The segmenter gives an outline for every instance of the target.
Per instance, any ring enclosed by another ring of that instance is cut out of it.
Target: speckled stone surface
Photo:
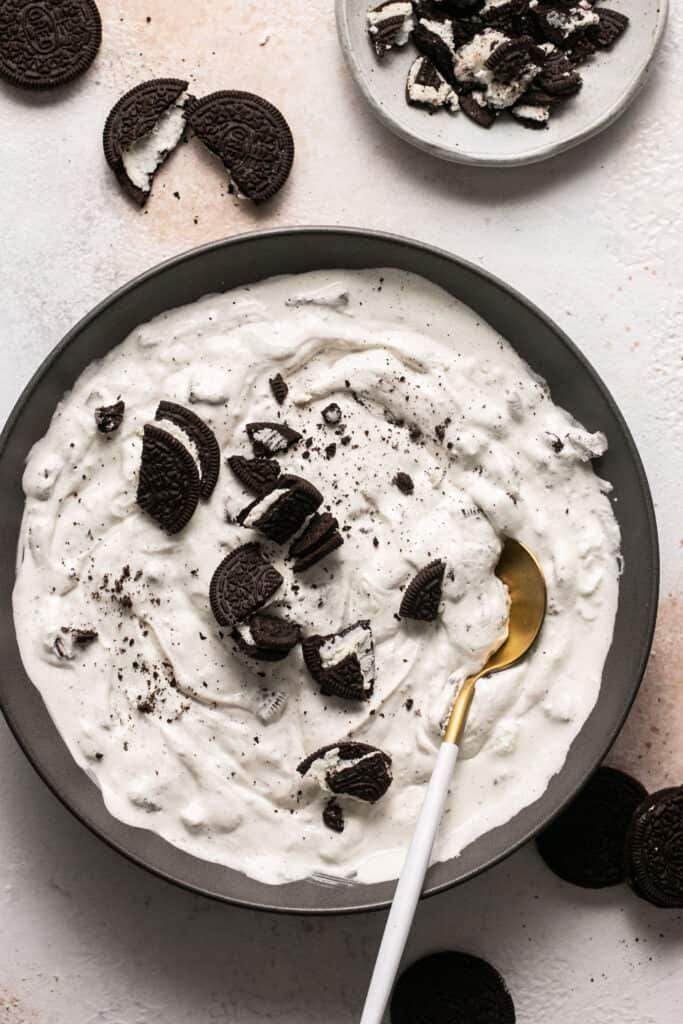
[[[683,781],[683,527],[679,484],[683,473],[683,304],[680,297],[683,228],[680,195],[683,136],[681,49],[683,14],[675,4],[663,49],[647,90],[613,128],[570,154],[531,168],[505,171],[470,170],[441,164],[397,140],[376,123],[353,86],[336,43],[332,0],[168,4],[159,0],[99,0],[104,22],[103,48],[89,75],[58,93],[34,96],[0,85],[0,125],[3,137],[0,418],[4,418],[37,364],[74,321],[118,285],[157,261],[199,243],[255,227],[311,223],[351,224],[393,230],[444,246],[488,268],[528,295],[564,327],[605,378],[632,427],[650,477],[659,516],[663,567],[660,622],[647,680],[609,762],[634,772],[651,788]],[[0,730],[0,1024],[257,1024],[354,1024],[383,924],[383,915],[322,921],[268,917],[215,905],[153,879],[106,848],[68,815],[34,775],[3,723]],[[460,948],[489,958],[507,976],[522,1024],[671,1024],[683,1018],[682,915],[650,908],[621,888],[598,893],[575,890],[547,872],[532,845],[476,881],[421,905],[407,958],[440,948]],[[137,212],[121,194],[103,159],[99,132],[117,96],[146,76],[187,76],[198,94],[235,86],[259,92],[277,102],[292,125],[299,150],[290,182],[277,199],[257,211],[227,196],[223,171],[195,142],[182,147],[159,176],[146,213]]]

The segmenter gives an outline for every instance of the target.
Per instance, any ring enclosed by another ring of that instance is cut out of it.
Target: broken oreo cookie
[[[279,544],[287,543],[304,524],[307,518],[317,510],[323,499],[319,491],[311,484],[302,478],[289,475],[279,477],[272,489],[249,505],[238,515],[237,520],[242,526],[255,529],[271,540]]]
[[[277,373],[274,377],[269,379],[269,385],[272,393],[276,401],[279,405],[283,404],[287,397],[289,390],[288,386],[281,374]]]
[[[453,112],[457,110],[459,105],[458,97],[453,88],[441,74],[428,57],[419,56],[410,67],[406,86],[406,96],[409,104],[424,107],[432,111],[447,108]]]
[[[515,1024],[516,1018],[514,1003],[502,977],[489,963],[477,957],[458,952],[439,952],[426,957],[409,966],[398,979],[391,1000],[391,1020],[392,1024],[468,1024]]]
[[[102,406],[95,409],[95,419],[97,430],[101,433],[107,435],[112,433],[118,430],[122,424],[125,412],[125,402],[121,400],[108,406]]]
[[[437,618],[442,594],[442,588],[446,565],[443,560],[435,560],[417,573],[408,586],[403,596],[399,611],[401,617],[425,621],[433,621]]]
[[[338,796],[348,796],[367,803],[375,803],[384,796],[393,781],[391,757],[378,748],[357,741],[343,741],[319,749],[299,764],[297,770],[303,776],[312,774],[323,789]]]
[[[366,701],[373,695],[375,680],[375,654],[371,627],[369,620],[360,620],[337,633],[307,637],[301,642],[305,664],[312,677],[319,685],[323,694],[346,700]]]
[[[188,449],[171,434],[151,424],[146,424],[144,428],[142,453],[137,494],[137,504],[169,535],[176,534],[189,523],[198,505],[200,493],[200,481],[198,468]]]
[[[342,412],[340,406],[336,403],[333,402],[326,406],[322,411],[322,417],[326,424],[331,425],[337,425],[341,422],[342,416]]]
[[[142,82],[124,95],[115,105],[108,116],[103,133],[103,143],[106,160],[126,193],[140,206],[144,206],[150,194],[155,175],[185,135],[187,115],[186,104],[188,82],[178,79],[155,79]]]
[[[295,559],[293,569],[296,573],[304,571],[313,566],[343,545],[343,538],[339,530],[339,524],[336,518],[329,513],[316,513],[311,518],[304,531],[291,546],[288,557]]]
[[[236,549],[226,556],[214,572],[210,585],[209,595],[212,612],[219,625],[226,627],[234,627],[267,603],[282,584],[283,578],[276,568],[267,561],[258,543],[248,543]]]
[[[247,423],[246,430],[253,447],[254,453],[258,458],[263,458],[284,453],[301,441],[302,435],[285,424],[276,422]]]
[[[548,867],[561,878],[575,885],[590,888],[600,888],[618,884],[625,879],[624,846],[628,827],[634,812],[646,795],[644,787],[633,778],[617,770],[602,766],[594,775],[570,804],[537,839],[538,850]]]
[[[272,613],[264,612],[256,612],[250,618],[248,624],[235,627],[232,636],[241,652],[260,661],[280,661],[286,657],[299,641],[300,631],[297,625]]]
[[[337,799],[333,797],[327,803],[323,811],[323,821],[327,828],[340,834],[344,831],[345,825],[344,814],[343,809]]]
[[[211,496],[218,480],[220,469],[220,449],[215,435],[208,425],[192,411],[178,404],[163,400],[158,406],[155,417],[156,421],[168,421],[183,431],[195,446],[198,454],[200,475],[200,496],[206,500]]]
[[[658,907],[667,908],[683,908],[683,786],[661,790],[646,798],[636,809],[629,827],[626,843],[626,872],[628,881],[637,895]]]
[[[459,102],[460,108],[467,117],[475,123],[484,128],[491,128],[495,121],[495,115],[489,108],[482,94],[478,92],[471,92],[473,93],[459,96]]]
[[[629,25],[629,18],[622,13],[605,7],[596,7],[593,12],[599,16],[599,24],[588,30],[589,39],[597,46],[601,48],[610,48],[620,37]]]
[[[273,197],[284,185],[290,173],[294,157],[294,142],[289,125],[279,110],[265,99],[248,92],[228,90],[216,92],[193,103],[189,113],[189,122],[198,139],[220,158],[239,192],[255,203],[263,202]]]
[[[34,89],[48,89],[66,84],[85,72],[93,62],[101,45],[102,27],[99,11],[94,0],[0,0],[0,76],[14,85]]]
[[[247,459],[241,456],[232,456],[227,459],[227,464],[244,488],[256,496],[260,497],[272,489],[280,475],[280,466],[276,460],[260,459]]]
[[[368,31],[372,45],[378,58],[383,58],[393,47],[401,47],[407,43],[414,26],[413,11],[413,4],[408,0],[387,0],[367,12]]]
[[[396,474],[392,481],[392,482],[406,496],[413,494],[414,490],[414,483],[412,477],[408,474],[402,471]]]

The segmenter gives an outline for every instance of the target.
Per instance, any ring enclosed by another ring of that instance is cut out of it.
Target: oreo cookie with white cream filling
[[[323,694],[346,700],[368,701],[373,694],[376,674],[374,644],[369,620],[360,620],[337,633],[308,636],[301,642],[305,664],[312,677],[319,685]]]
[[[383,58],[391,49],[403,46],[408,42],[414,25],[413,10],[413,4],[408,0],[387,0],[367,12],[367,23],[370,40],[378,58]]]
[[[303,776],[313,777],[325,792],[338,796],[346,796],[368,803],[375,803],[383,797],[393,781],[391,757],[380,749],[361,742],[351,741],[342,741],[336,744],[330,744],[316,751],[299,764],[297,770]]]
[[[309,516],[316,512],[323,499],[321,493],[311,484],[303,478],[289,475],[279,477],[272,489],[246,507],[237,517],[238,523],[244,527],[256,529],[270,540],[283,545],[300,530]]]

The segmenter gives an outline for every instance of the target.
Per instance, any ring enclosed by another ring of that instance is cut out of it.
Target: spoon
[[[458,745],[464,731],[478,680],[485,676],[501,671],[517,663],[532,647],[540,631],[546,612],[546,586],[541,568],[533,554],[518,541],[506,539],[495,573],[507,587],[510,600],[508,634],[501,646],[491,654],[481,670],[465,680],[455,700],[415,829],[398,882],[375,965],[360,1024],[381,1024],[410,930],[427,871],[459,749]]]

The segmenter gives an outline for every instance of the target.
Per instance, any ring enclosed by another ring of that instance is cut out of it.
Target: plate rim
[[[654,503],[642,460],[627,423],[611,393],[590,361],[562,329],[532,301],[515,288],[483,268],[441,247],[394,233],[348,226],[319,225],[276,228],[246,232],[193,247],[158,263],[120,286],[98,303],[75,324],[43,359],[18,397],[0,433],[0,467],[17,421],[26,407],[35,388],[63,352],[86,327],[123,297],[168,270],[213,251],[226,250],[250,242],[265,244],[273,237],[329,237],[334,234],[358,240],[374,239],[438,257],[463,268],[511,297],[544,323],[595,382],[605,403],[618,423],[642,492],[653,572],[647,586],[643,587],[645,613],[644,630],[645,641],[640,651],[634,675],[638,681],[602,748],[591,757],[591,773],[601,763],[619,734],[639,691],[652,647],[657,616],[660,574],[660,554]],[[186,880],[147,861],[101,830],[85,813],[72,805],[59,784],[40,764],[6,702],[0,680],[0,709],[24,755],[42,780],[65,808],[92,833],[131,862],[167,882],[226,904],[253,910],[299,916],[332,916],[381,911],[390,905],[391,897],[341,906],[290,906],[220,893]],[[513,843],[457,878],[426,886],[421,899],[429,898],[470,880],[511,856],[550,823],[571,801],[580,787],[576,787],[540,825],[530,828]],[[135,829],[115,818],[105,807],[105,812],[116,824]],[[263,884],[263,890],[283,888]],[[59,734],[45,707],[53,729]],[[439,863],[457,861],[457,857]],[[535,800],[519,813],[533,806]]]
[[[552,158],[570,150],[596,136],[617,120],[635,100],[648,81],[652,63],[658,52],[668,22],[669,0],[659,0],[656,28],[648,55],[637,67],[621,96],[605,111],[569,138],[547,143],[525,153],[498,157],[476,152],[464,152],[453,147],[424,139],[404,127],[376,97],[369,85],[351,39],[349,0],[335,0],[335,12],[338,40],[354,82],[374,114],[386,128],[399,138],[418,149],[444,161],[469,166],[506,168],[528,166]]]

